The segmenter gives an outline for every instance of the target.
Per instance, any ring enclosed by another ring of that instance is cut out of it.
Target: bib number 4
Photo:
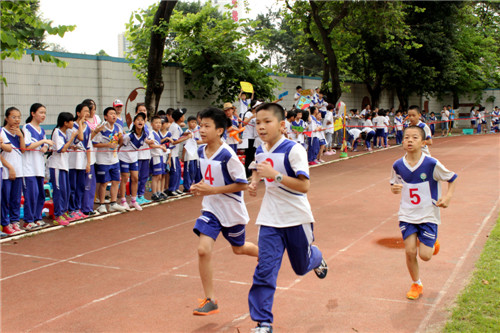
[[[209,164],[206,170],[204,175],[204,179],[211,185],[213,185],[214,179],[212,175],[211,166],[210,164]]]

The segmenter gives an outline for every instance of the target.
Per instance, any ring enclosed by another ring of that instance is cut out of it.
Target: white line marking
[[[475,244],[479,235],[482,231],[494,212],[496,211],[500,198],[498,198],[487,216],[483,220],[480,226],[474,235],[468,247],[460,258],[458,262],[452,272],[450,276],[441,290],[436,300],[431,306],[431,308],[420,324],[415,333],[424,332],[427,325],[437,308],[443,297],[447,294],[448,290],[454,282],[455,279],[459,271],[462,267],[471,250]]]
[[[381,298],[375,297],[371,297],[371,299],[382,301],[400,303],[409,304],[414,303],[414,301],[408,300],[392,299]],[[432,306],[432,303],[418,303],[421,305],[428,306]]]

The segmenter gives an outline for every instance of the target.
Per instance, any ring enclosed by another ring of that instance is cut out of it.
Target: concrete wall
[[[126,60],[121,58],[65,53],[49,52],[69,64],[64,68],[60,68],[51,63],[40,63],[37,59],[33,62],[30,55],[26,55],[20,60],[7,59],[0,62],[0,74],[6,78],[8,85],[0,84],[0,121],[3,123],[5,109],[11,106],[16,106],[21,110],[23,120],[27,117],[30,105],[38,101],[47,107],[48,115],[45,125],[55,124],[59,113],[64,111],[74,113],[75,106],[87,97],[96,100],[99,114],[117,98],[125,102],[131,91],[141,85]],[[184,81],[182,69],[177,66],[167,66],[163,74],[165,85],[160,104],[160,109],[186,107],[189,114],[194,114],[211,104],[214,100],[184,99]],[[290,75],[286,77],[274,76],[282,85],[275,89],[276,96],[285,91],[290,92],[281,103],[286,108],[293,106],[293,97],[297,84],[309,89],[320,85],[321,78]],[[348,109],[353,108],[361,109],[362,98],[369,95],[364,85],[357,83],[346,83],[347,91],[341,97]],[[430,110],[439,113],[443,104],[452,104],[452,96],[447,96],[441,101],[433,98],[429,99],[418,96],[412,96],[409,103],[422,106],[428,99]],[[492,106],[500,104],[500,89],[493,89],[485,91],[482,104],[491,110]],[[399,105],[396,95],[389,91],[383,91],[379,107],[388,108]],[[144,90],[140,90],[137,99],[129,104],[128,109],[130,112],[138,101],[144,101]],[[495,96],[496,103],[485,102],[489,96]],[[462,107],[459,112],[467,112],[471,107]],[[464,97],[460,103],[468,103]]]

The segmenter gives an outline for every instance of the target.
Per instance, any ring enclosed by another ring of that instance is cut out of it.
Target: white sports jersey
[[[93,144],[102,143],[118,142],[118,136],[121,132],[121,128],[114,123],[112,128],[109,128],[107,124],[103,130],[96,135],[93,140]],[[96,155],[96,163],[102,165],[111,165],[115,164],[119,162],[116,150],[111,149],[106,147],[107,148],[97,148]]]
[[[458,177],[455,173],[448,170],[437,160],[422,153],[420,160],[415,166],[411,167],[406,160],[406,156],[396,161],[393,165],[390,184],[403,184],[401,202],[399,212],[399,221],[416,224],[425,223],[430,223],[441,224],[440,209],[436,206],[436,202],[441,198],[441,188],[440,181],[452,182]]]
[[[148,135],[144,129],[142,135],[138,136],[136,133],[130,132],[124,135],[122,145],[123,145],[120,149],[118,155],[119,160],[128,163],[134,163],[138,161],[138,151],[143,145],[145,140],[147,139]]]
[[[353,141],[355,141],[359,138],[362,131],[357,128],[351,128],[349,129],[348,130],[348,131],[353,138]]]
[[[69,159],[68,152],[61,152],[62,148],[65,146],[68,141],[69,136],[68,135],[68,130],[66,134],[61,131],[60,128],[55,128],[52,134],[52,140],[54,144],[52,147],[53,151],[51,155],[48,160],[48,167],[50,168],[62,170],[69,171]]]
[[[0,130],[2,130],[2,137],[5,142],[10,142],[12,147],[12,151],[8,152],[2,151],[2,156],[6,161],[12,165],[15,170],[16,174],[16,178],[23,177],[23,154],[20,149],[20,139],[18,136],[11,133],[4,127]],[[3,179],[9,179],[9,172],[7,168],[3,168]]]
[[[245,100],[239,99],[239,105],[240,103],[239,110],[239,115],[242,120],[244,115],[249,108],[251,103],[251,99],[247,99]]]
[[[210,158],[206,158],[205,149],[207,145],[203,145],[198,148],[198,154],[200,157],[200,167],[201,175],[205,183],[211,186],[223,186],[235,183],[247,183],[245,169],[235,153],[226,143],[223,143],[215,153]],[[248,213],[244,201],[244,192],[239,192],[219,194],[204,196],[202,203],[202,211],[210,212],[216,216],[223,227],[229,227],[240,224],[247,224],[249,220]]]
[[[7,136],[3,130],[3,128],[0,128],[0,135],[4,144],[11,144]],[[6,172],[5,169],[7,168],[3,168],[2,170],[2,174],[1,177]],[[0,161],[0,167],[3,167],[1,160]],[[2,155],[3,156],[4,156],[4,152],[0,150]],[[7,171],[7,177],[8,175],[8,169]]]
[[[171,137],[174,141],[174,142],[178,140],[181,136],[183,133],[182,128],[176,123],[172,123],[169,129],[170,134],[171,132]],[[172,158],[178,157],[179,155],[179,149],[180,145],[178,144],[172,147],[171,148],[171,154]]]
[[[323,121],[323,125],[325,129],[325,133],[334,133],[334,123],[333,112],[331,111],[327,111],[325,117]],[[329,122],[330,122],[330,124],[326,124]]]
[[[23,177],[45,177],[45,164],[44,153],[41,152],[41,150],[46,144],[41,145],[37,147],[32,150],[31,145],[46,138],[44,129],[41,127],[39,132],[34,126],[29,123],[23,127],[24,138],[27,149],[23,155]]]
[[[193,133],[193,138],[191,138],[185,141],[185,143],[184,147],[189,144],[194,146],[195,144],[197,147],[200,142],[201,144],[201,137],[199,133],[199,126],[192,130],[187,128],[186,133]],[[198,154],[197,149],[193,152],[190,153],[187,149],[185,149],[184,160],[185,161],[198,160],[199,158]]]
[[[396,128],[397,131],[401,131],[403,130],[403,126],[404,120],[402,116],[396,116],[394,119],[394,124]]]
[[[289,227],[314,222],[314,220],[309,202],[306,194],[293,190],[271,178],[272,179],[265,179],[266,190],[257,219],[256,224],[280,228],[285,227]],[[309,170],[307,154],[304,148],[299,144],[283,137],[268,151],[263,144],[256,150],[256,162],[261,163],[265,161],[269,162],[275,170],[285,175],[296,178],[301,174],[309,179]]]
[[[256,127],[256,118],[254,117],[247,123],[249,124],[242,124],[245,126],[245,130],[242,133],[242,139],[253,139],[257,136]],[[244,115],[242,119],[244,122],[246,118],[248,118],[252,117],[253,113],[251,111],[247,111]]]
[[[424,130],[426,138],[425,139],[427,140],[432,139],[432,133],[428,125],[420,121],[419,122],[416,126],[420,127]],[[426,145],[422,147],[422,152],[428,155],[429,156],[431,156],[429,149],[427,145]]]
[[[144,142],[142,146],[140,148],[138,152],[138,159],[141,160],[149,160],[151,157],[151,152],[150,148],[148,144]],[[148,134],[147,139],[153,140],[153,136],[152,132],[153,132],[151,124],[148,121],[144,127],[144,131]]]
[[[73,149],[68,150],[69,154],[69,169],[85,170],[87,163],[87,156],[86,151],[88,148],[88,142],[90,141],[91,131],[89,126],[85,124],[83,132],[84,139],[81,142],[76,136],[71,146],[73,146]],[[78,132],[79,126],[75,121],[73,128],[67,130],[66,135],[69,139],[73,132]]]
[[[307,123],[302,119],[297,120],[292,122],[291,125],[293,130],[295,130],[299,133],[296,135],[296,139],[295,141],[299,143],[304,143],[304,136],[303,132],[307,129],[308,129]]]

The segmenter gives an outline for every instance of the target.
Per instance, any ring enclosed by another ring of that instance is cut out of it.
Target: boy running
[[[272,332],[272,325],[273,319],[272,308],[277,279],[284,251],[286,249],[292,267],[296,274],[303,275],[314,269],[317,276],[322,279],[327,275],[327,265],[318,247],[311,245],[314,238],[312,225],[314,220],[306,194],[310,186],[307,153],[301,145],[284,137],[281,132],[285,125],[284,118],[284,110],[279,104],[267,103],[257,108],[256,128],[263,143],[256,151],[256,161],[249,190],[250,196],[256,196],[257,186],[261,178],[265,178],[266,190],[256,224],[260,226],[258,243],[259,249],[259,256],[253,279],[253,284],[249,293],[249,307],[251,319],[259,323],[255,331],[262,332]]]
[[[390,180],[392,193],[397,194],[402,193],[399,215],[399,223],[405,246],[407,267],[413,282],[410,290],[407,294],[407,298],[414,300],[419,298],[423,291],[423,286],[420,279],[417,252],[423,261],[428,261],[439,252],[440,245],[437,239],[438,226],[441,222],[439,207],[447,208],[455,189],[456,174],[448,170],[437,160],[423,153],[423,148],[425,144],[426,135],[422,127],[413,125],[406,128],[403,134],[403,147],[407,154],[393,164],[392,175]],[[446,195],[442,196],[440,181],[448,181],[448,188]],[[419,246],[417,240],[421,241]]]
[[[213,278],[212,253],[215,241],[221,231],[231,245],[234,253],[258,257],[258,249],[256,245],[250,242],[245,242],[245,225],[250,221],[244,201],[243,192],[247,187],[247,181],[244,167],[235,153],[221,138],[227,127],[227,117],[222,110],[215,108],[207,108],[200,115],[201,120],[199,133],[204,144],[198,148],[202,181],[191,186],[191,190],[194,195],[203,195],[202,208],[202,214],[196,221],[193,231],[199,236],[198,255],[200,276],[205,294],[205,297],[197,308],[193,311],[193,315],[208,315],[220,312],[214,295]]]

